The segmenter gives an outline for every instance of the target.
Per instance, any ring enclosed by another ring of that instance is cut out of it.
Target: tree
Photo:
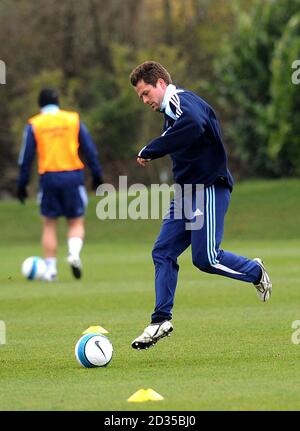
[[[245,174],[265,176],[272,176],[280,173],[274,164],[274,160],[270,159],[270,154],[268,144],[271,132],[268,119],[269,106],[272,102],[271,84],[272,80],[271,66],[275,48],[285,30],[288,22],[293,15],[299,11],[300,0],[291,0],[261,1],[255,0],[249,10],[243,11],[236,7],[235,12],[237,25],[236,29],[223,46],[220,57],[216,63],[216,70],[218,78],[218,88],[221,92],[220,105],[227,113],[228,119],[227,140],[230,144],[231,149],[241,162]],[[241,3],[237,1],[236,6]]]
[[[274,164],[274,169],[277,174],[289,176],[294,175],[300,176],[300,123],[299,119],[300,109],[300,93],[299,82],[292,77],[293,71],[292,66],[295,60],[299,59],[300,47],[300,14],[296,14],[290,20],[281,38],[278,42],[275,49],[273,60],[271,66],[272,73],[271,88],[271,95],[272,99],[268,110],[270,130],[271,130],[268,143],[268,153]]]

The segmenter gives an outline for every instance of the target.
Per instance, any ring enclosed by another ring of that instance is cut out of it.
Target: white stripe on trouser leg
[[[215,212],[213,186],[210,186],[208,190],[208,198],[209,206],[208,204],[209,218],[209,227],[208,225],[209,236],[208,251],[210,258],[210,264],[212,265],[216,263],[216,257],[217,253],[215,251]]]
[[[234,274],[243,275],[243,273],[238,272],[219,263],[217,259],[216,240],[216,216],[215,193],[215,189],[213,185],[206,189],[206,212],[207,234],[207,253],[210,264],[213,268],[226,272]]]
[[[211,227],[212,223],[211,216],[211,210],[210,206],[211,204],[210,191],[210,187],[206,189],[206,225],[207,245],[207,254],[210,265],[214,264],[213,263],[212,261],[211,250],[211,244],[212,240],[211,235]]]
[[[217,263],[216,256],[217,258],[217,254],[215,250],[215,246],[216,226],[216,221],[215,204],[215,200],[214,187],[212,184],[210,194],[211,192],[211,217],[212,221],[211,232],[212,241],[211,243],[211,247],[212,263],[213,265]]]
[[[40,189],[37,194],[36,199],[37,204],[40,205],[42,201],[43,195],[43,191],[44,190]]]
[[[225,272],[231,273],[233,274],[244,275],[244,274],[231,269],[219,263],[215,263],[217,264],[213,264],[212,266],[217,269],[221,270]]]
[[[80,185],[78,188],[81,199],[83,203],[84,208],[86,208],[88,204],[88,198],[87,193],[85,187],[86,186]]]
[[[207,253],[209,262],[211,265],[211,261],[209,251],[209,224],[210,226],[209,215],[208,207],[209,205],[209,196],[208,188],[206,188],[206,199],[205,212],[206,226],[206,230],[207,248]]]

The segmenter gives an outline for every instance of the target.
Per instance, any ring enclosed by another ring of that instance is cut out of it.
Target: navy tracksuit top
[[[165,116],[164,133],[159,137],[153,140],[139,152],[139,156],[146,159],[155,159],[170,154],[173,164],[173,173],[175,181],[180,185],[189,184],[202,184],[206,187],[216,183],[221,182],[231,190],[233,186],[233,179],[227,167],[227,158],[221,135],[220,126],[213,109],[209,104],[193,92],[177,88],[171,84],[167,87],[162,104],[161,109]]]

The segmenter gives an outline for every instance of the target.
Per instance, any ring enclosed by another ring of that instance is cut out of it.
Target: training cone
[[[82,333],[83,335],[91,333],[108,334],[108,331],[104,328],[100,326],[91,326],[88,328]]]
[[[156,401],[160,401],[165,399],[159,394],[152,389],[150,388],[148,389],[141,389],[134,393],[127,401],[130,402],[137,402]]]

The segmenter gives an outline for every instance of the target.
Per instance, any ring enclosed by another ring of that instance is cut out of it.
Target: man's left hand
[[[22,204],[25,204],[25,200],[27,199],[28,195],[27,190],[25,186],[18,186],[17,193],[17,197]]]

